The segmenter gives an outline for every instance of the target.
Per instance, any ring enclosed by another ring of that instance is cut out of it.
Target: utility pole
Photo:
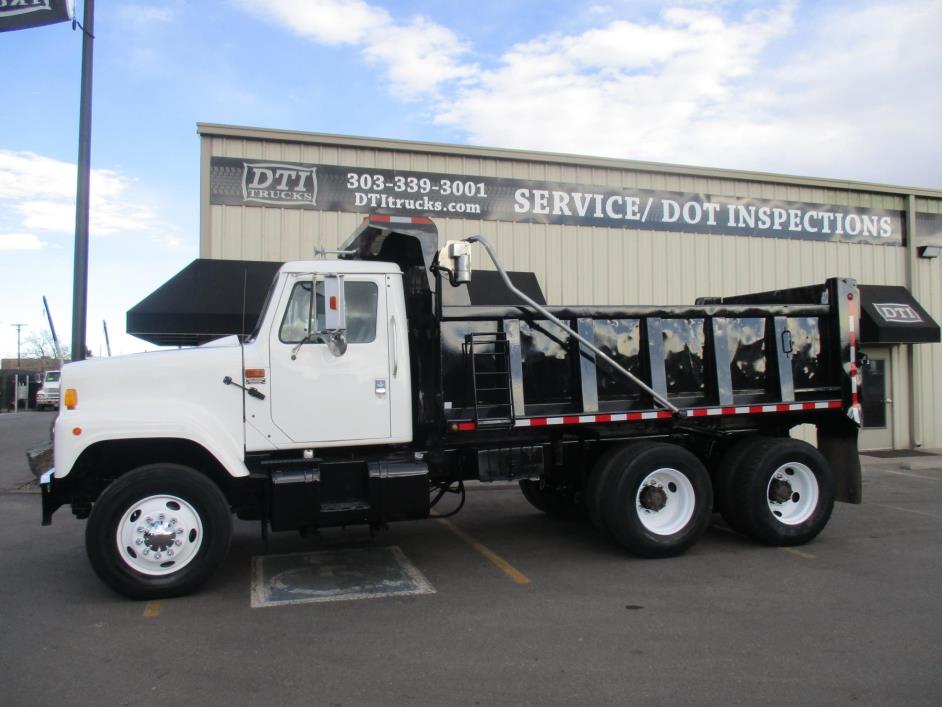
[[[15,327],[17,331],[17,370],[19,370],[21,366],[21,328],[28,325],[21,323],[15,323],[10,325]]]
[[[17,323],[10,325],[16,328],[17,332],[17,370],[14,376],[14,413],[18,412],[19,394],[19,370],[21,366],[21,328],[27,325],[23,323]]]

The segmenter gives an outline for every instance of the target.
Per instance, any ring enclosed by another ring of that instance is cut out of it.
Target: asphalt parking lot
[[[338,557],[367,548],[396,548],[433,591],[398,596],[252,607],[253,566],[264,550],[256,524],[238,522],[230,555],[222,571],[196,596],[157,602],[131,602],[111,593],[93,574],[84,555],[83,525],[62,508],[51,527],[40,527],[39,495],[23,489],[29,473],[15,456],[49,425],[49,414],[0,415],[0,556],[3,568],[0,586],[0,695],[10,705],[83,704],[470,704],[938,704],[942,699],[942,455],[899,460],[866,458],[863,505],[838,504],[828,527],[812,545],[787,550],[755,546],[716,522],[702,541],[683,557],[656,561],[635,559],[604,543],[587,524],[553,521],[531,508],[514,487],[471,490],[465,510],[453,518],[399,524],[374,539],[364,529],[327,530],[317,539],[274,533],[269,555],[316,552]]]

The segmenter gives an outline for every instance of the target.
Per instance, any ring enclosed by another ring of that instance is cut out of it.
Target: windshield
[[[57,371],[50,371],[45,374],[44,382],[59,382],[61,373]]]

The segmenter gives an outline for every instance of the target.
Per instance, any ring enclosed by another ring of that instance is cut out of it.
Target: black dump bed
[[[850,408],[851,402],[851,313],[858,296],[853,281],[833,279],[822,285],[725,299],[700,299],[695,306],[549,307],[549,311],[676,407],[671,411],[557,325],[525,306],[444,306],[441,315],[441,344],[444,417],[466,431],[486,427],[597,424],[655,419],[716,417]]]

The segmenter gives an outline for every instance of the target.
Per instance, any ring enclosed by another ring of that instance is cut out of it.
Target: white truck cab
[[[62,374],[64,389],[71,391],[55,424],[55,478],[66,478],[78,458],[97,442],[139,439],[145,429],[149,438],[188,440],[212,453],[232,477],[249,476],[243,454],[250,452],[410,442],[412,426],[410,383],[401,272],[393,263],[325,260],[285,263],[272,284],[267,307],[253,337],[243,345],[235,335],[194,348],[84,361],[68,365]],[[344,341],[342,353],[330,341]]]

